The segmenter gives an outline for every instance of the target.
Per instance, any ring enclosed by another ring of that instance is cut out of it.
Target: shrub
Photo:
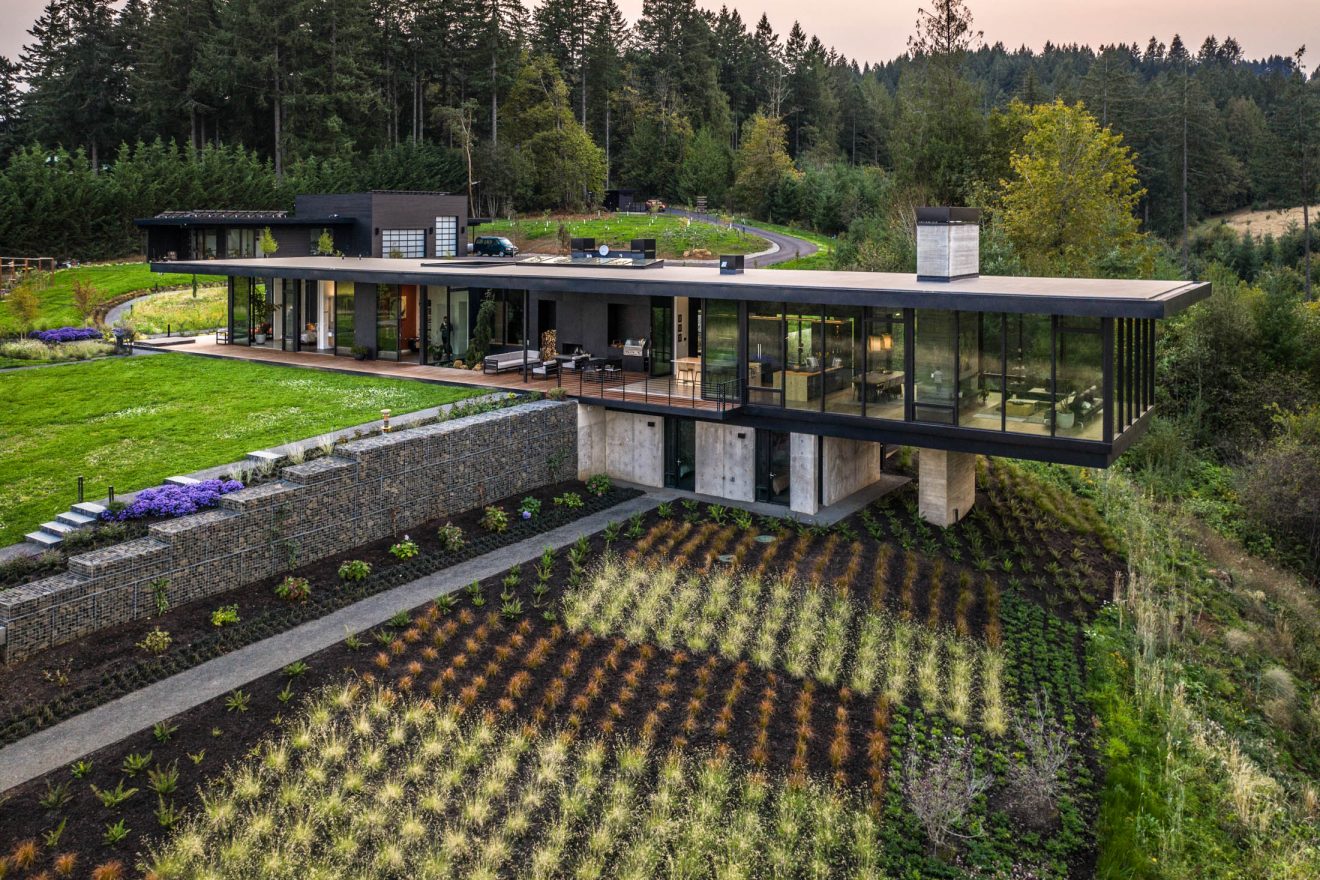
[[[551,389],[546,393],[547,398],[553,401],[562,401],[567,399],[568,395],[567,389],[560,387],[556,387]]]
[[[403,540],[391,546],[389,552],[396,558],[400,560],[406,560],[417,556],[420,551],[418,545],[406,534]]]
[[[103,337],[102,332],[98,329],[90,327],[76,327],[66,326],[60,328],[38,331],[31,335],[35,338],[50,345],[89,340],[95,340],[100,341]]]
[[[464,545],[464,534],[462,528],[451,523],[447,523],[438,528],[437,534],[442,552],[458,552]]]
[[[541,509],[542,503],[540,500],[530,496],[523,499],[518,508],[519,513],[522,514],[525,519],[529,519],[539,514]]]
[[[201,509],[217,506],[221,496],[244,488],[244,484],[235,480],[211,479],[187,486],[169,485],[143,490],[136,495],[132,502],[117,509],[112,506],[101,513],[101,519],[121,521],[151,516],[166,517],[177,517],[194,513]]]
[[[572,492],[566,492],[553,498],[553,503],[557,506],[562,506],[570,510],[579,509],[584,506],[584,502],[582,498],[578,493]]]
[[[310,596],[311,591],[308,579],[301,577],[287,576],[275,587],[275,593],[278,598],[288,601],[295,602],[306,601]]]
[[[369,575],[371,571],[371,564],[364,560],[351,560],[343,562],[338,570],[338,575],[342,581],[359,582],[365,580]]]
[[[610,478],[604,474],[597,474],[590,477],[585,485],[588,492],[599,497],[604,495],[610,491],[612,484]]]
[[[491,532],[502,533],[508,530],[509,524],[508,514],[501,508],[497,506],[487,506],[480,521],[481,526]]]
[[[221,627],[238,623],[240,619],[238,612],[238,608],[236,604],[223,606],[213,611],[211,615],[211,621],[214,627]]]
[[[1049,826],[1058,814],[1057,802],[1061,787],[1059,776],[1071,754],[1066,733],[1051,722],[1047,703],[1044,707],[1037,699],[1026,718],[1015,721],[1016,732],[1023,745],[1024,759],[1011,764],[1008,771],[1011,810],[1014,816],[1029,827],[1040,828]]]
[[[988,775],[978,775],[968,751],[949,743],[932,758],[923,760],[916,750],[909,751],[903,769],[902,788],[909,807],[924,830],[933,853],[943,852],[951,836],[962,836],[957,830],[964,822],[976,798],[989,787],[991,780]]]
[[[172,642],[172,638],[168,632],[156,627],[142,639],[136,646],[154,655],[164,654],[169,648]]]

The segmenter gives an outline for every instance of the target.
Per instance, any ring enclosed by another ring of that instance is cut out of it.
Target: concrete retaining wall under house
[[[541,401],[340,444],[333,455],[282,468],[276,479],[223,496],[220,507],[151,525],[148,536],[72,557],[67,572],[0,592],[0,624],[6,631],[5,660],[13,660],[155,611],[151,582],[168,578],[170,603],[177,606],[275,575],[287,568],[291,557],[299,564],[337,554],[427,522],[573,476],[577,471],[577,405]]]

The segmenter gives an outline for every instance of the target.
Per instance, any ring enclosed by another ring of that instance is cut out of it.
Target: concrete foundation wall
[[[663,418],[659,416],[615,411],[606,411],[606,472],[613,478],[647,486],[658,487],[664,484],[664,441]]]
[[[755,460],[756,442],[754,429],[709,422],[697,421],[695,425],[695,455],[696,461],[695,488],[696,493],[738,501],[750,502],[755,500]]]
[[[818,448],[821,438],[814,435],[794,433],[790,435],[790,502],[789,506],[792,511],[806,515],[813,515],[819,511],[820,507],[818,492],[818,467],[819,463]]]
[[[664,482],[664,442],[663,417],[607,410],[601,406],[577,404],[578,477],[584,480],[595,474],[604,473],[612,478],[648,486],[662,486]]]
[[[579,470],[574,404],[542,401],[367,438],[337,446],[334,455],[282,468],[277,479],[223,496],[220,507],[151,525],[148,536],[72,557],[65,573],[0,592],[0,624],[7,631],[6,659],[13,660],[155,611],[151,581],[167,578],[169,602],[175,607],[286,571],[291,557],[299,564],[333,555],[436,519],[561,480]]]
[[[975,501],[976,455],[972,453],[960,453],[921,449],[919,453],[918,480],[919,512],[923,519],[937,526],[947,527],[958,521],[969,512]]]
[[[882,447],[880,443],[833,437],[823,437],[820,441],[824,444],[823,459],[823,505],[830,506],[878,481],[881,477]]]

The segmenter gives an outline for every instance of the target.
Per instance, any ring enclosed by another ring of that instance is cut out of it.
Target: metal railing
[[[621,369],[604,367],[589,367],[576,371],[577,397],[581,399],[593,399],[647,404],[677,408],[712,409],[722,414],[742,405],[742,386],[739,377],[720,381],[680,382],[672,376],[652,377],[637,373],[629,373]],[[561,372],[559,386],[574,382],[572,378],[565,379]]]

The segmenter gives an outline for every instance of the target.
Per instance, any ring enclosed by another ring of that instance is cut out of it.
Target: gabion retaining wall
[[[338,446],[332,456],[282,468],[277,479],[222,496],[219,508],[153,524],[146,537],[71,557],[67,572],[0,592],[0,625],[6,628],[5,660],[14,660],[113,625],[150,614],[155,608],[151,582],[168,578],[170,603],[176,606],[275,575],[288,567],[340,553],[432,520],[574,476],[577,471],[576,405],[569,403],[540,401],[509,408],[353,441]]]

